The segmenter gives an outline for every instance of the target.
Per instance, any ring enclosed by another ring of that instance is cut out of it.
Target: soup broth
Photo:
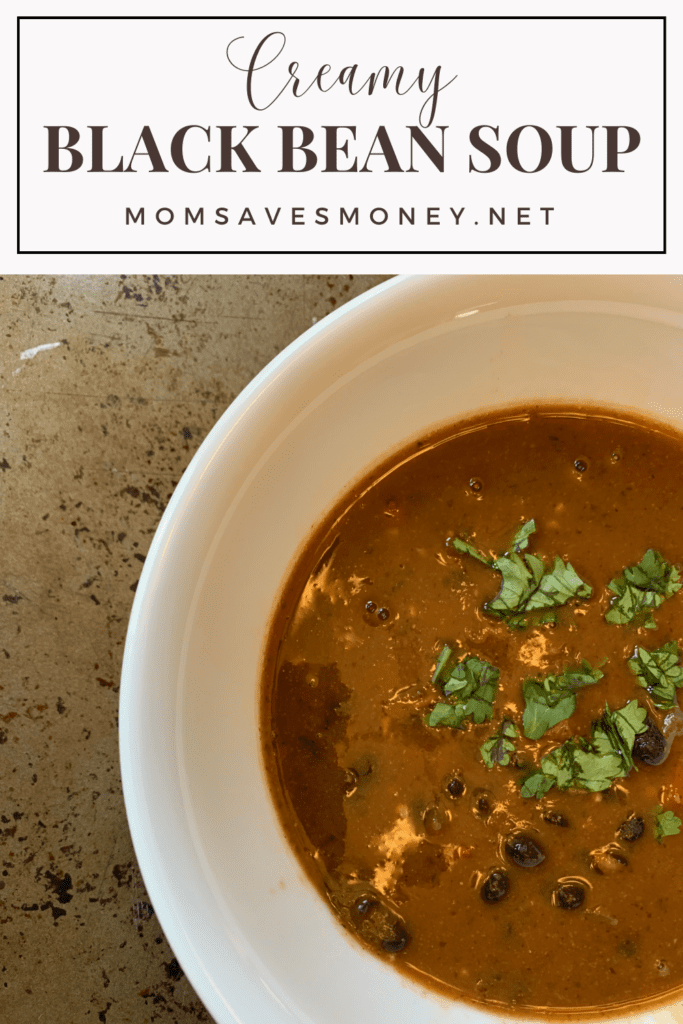
[[[346,498],[308,545],[281,597],[269,640],[263,680],[262,739],[269,779],[283,828],[308,875],[339,920],[362,944],[407,975],[455,997],[519,1012],[586,1013],[664,999],[683,986],[683,834],[676,834],[683,788],[676,682],[683,631],[683,603],[674,566],[683,560],[683,439],[672,432],[605,411],[541,408],[475,420],[419,442],[381,468]],[[544,573],[557,569],[571,596],[560,604],[495,611],[507,577],[492,561],[505,554],[528,572],[541,558]],[[649,552],[657,552],[669,575],[666,594],[644,584],[645,606],[631,621],[617,621],[628,601],[608,586]],[[642,661],[663,647],[670,654],[666,676],[674,707],[667,707]],[[617,738],[607,721],[626,707],[634,725],[634,736]],[[483,693],[481,674],[462,721],[468,679],[484,665],[494,688]],[[553,779],[551,760],[567,750],[574,776]],[[600,737],[608,734],[621,750],[604,753]],[[570,585],[568,564],[582,586]]]

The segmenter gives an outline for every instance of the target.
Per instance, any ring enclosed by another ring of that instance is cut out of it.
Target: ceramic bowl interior
[[[337,924],[304,875],[282,835],[269,796],[259,747],[258,700],[263,642],[277,595],[311,530],[349,487],[389,452],[431,428],[486,409],[548,401],[608,404],[683,428],[683,284],[672,278],[435,277],[394,279],[327,318],[292,345],[253,381],[212,430],[177,488],[153,542],[137,592],[126,645],[121,696],[120,735],[124,792],[135,848],[156,913],[192,985],[216,1021],[380,1024],[462,1022],[490,1019],[489,1013],[433,995],[359,948]],[[657,1010],[647,1020],[678,1018],[678,1011]]]

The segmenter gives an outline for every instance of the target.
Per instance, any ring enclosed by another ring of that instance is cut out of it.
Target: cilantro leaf
[[[569,601],[572,597],[589,598],[592,593],[592,588],[581,579],[569,562],[565,563],[557,556],[551,571],[544,574],[535,593],[531,595],[526,606],[526,610],[561,606]]]
[[[551,703],[549,697],[542,690],[538,684],[534,684],[538,691],[532,689],[525,684],[525,693],[526,705],[523,718],[524,735],[530,739],[539,739],[551,728],[570,717],[576,709],[576,702],[574,696],[570,694],[563,697],[558,695],[557,700]]]
[[[516,552],[508,556],[502,555],[492,563],[492,567],[499,571],[503,577],[501,587],[496,597],[486,603],[486,610],[501,617],[511,613],[518,613],[526,610],[526,604],[540,583],[543,576],[543,564],[541,560],[532,555],[522,556]]]
[[[528,798],[535,798],[539,800],[554,786],[555,780],[548,774],[539,768],[527,776],[521,788],[521,796]]]
[[[614,749],[621,755],[625,767],[624,776],[634,767],[632,751],[636,736],[648,729],[645,723],[647,716],[646,708],[640,706],[637,700],[632,700],[621,709],[613,712],[606,706],[601,723],[602,729],[608,737]]]
[[[518,553],[526,549],[528,545],[529,536],[536,532],[535,520],[532,519],[521,526],[513,538],[512,545],[513,550]]]
[[[570,740],[548,754],[542,761],[544,773],[548,775],[560,789],[568,788],[571,784],[574,772],[574,758],[578,748],[575,741]]]
[[[650,651],[641,646],[636,647],[634,655],[628,662],[629,667],[636,677],[638,684],[647,690],[655,706],[660,709],[670,709],[676,707],[676,687],[683,687],[683,669],[679,662],[680,655],[678,644],[673,640],[657,649]]]
[[[453,705],[449,703],[437,703],[431,713],[428,719],[428,725],[434,727],[440,725],[448,726],[452,728],[460,728],[465,717],[464,710],[462,705]]]
[[[452,648],[445,644],[438,658],[432,678],[432,683],[438,683],[441,674],[452,654]]]
[[[492,768],[496,763],[505,766],[509,764],[511,755],[515,749],[513,740],[517,737],[517,729],[514,723],[508,719],[504,719],[498,732],[492,735],[480,748],[481,755],[487,767]]]
[[[593,589],[579,577],[571,564],[556,556],[552,568],[548,570],[540,557],[525,552],[531,535],[536,532],[535,520],[529,520],[518,529],[512,541],[511,550],[493,560],[487,559],[466,542],[458,538],[451,540],[455,549],[478,559],[501,573],[502,581],[498,594],[484,606],[489,614],[505,621],[510,628],[524,628],[527,624],[526,614],[530,612],[551,609],[565,604],[573,598],[589,598]],[[553,621],[546,610],[542,622]]]
[[[580,665],[557,674],[551,674],[540,680],[528,679],[523,682],[523,693],[525,701],[525,708],[523,718],[523,728],[525,736],[530,739],[540,739],[546,731],[572,715],[576,708],[575,693],[585,686],[597,683],[604,675],[599,669],[593,669],[588,661],[583,660]]]
[[[539,799],[555,785],[562,789],[568,788],[572,781],[574,773],[573,760],[576,744],[571,740],[552,751],[542,759],[540,766],[526,777],[522,786],[521,795],[525,797],[535,797]]]
[[[666,836],[671,836],[679,834],[682,824],[681,820],[670,810],[664,811],[661,804],[653,809],[654,819],[654,832],[656,840],[661,843]]]
[[[623,769],[623,763],[619,754],[612,746],[606,732],[597,727],[592,736],[592,745],[579,745],[574,753],[574,777],[571,784],[577,787],[597,792],[607,789],[616,778],[623,777],[626,773]]]
[[[487,558],[470,544],[462,539],[456,537],[452,539],[453,548],[461,552],[466,553],[488,566],[492,565],[492,559]]]
[[[618,778],[625,777],[634,766],[632,751],[636,735],[645,731],[646,709],[640,707],[636,699],[619,709],[612,712],[607,705],[600,721],[593,725],[590,740],[581,737],[569,740],[543,757],[538,768],[528,775],[522,784],[522,796],[539,798],[555,785],[560,789],[572,787],[597,792],[607,789]]]
[[[651,609],[657,608],[667,599],[674,595],[682,586],[679,571],[658,552],[649,548],[638,565],[627,567],[621,576],[614,578],[609,584],[608,589],[615,595],[608,610],[605,614],[605,620],[613,624],[629,624],[641,616],[643,625],[648,628],[656,628]]]
[[[472,656],[468,656],[459,662],[454,661],[452,649],[446,645],[439,656],[432,681],[443,685],[443,694],[449,700],[437,704],[428,717],[427,724],[431,726],[444,725],[460,729],[465,718],[470,717],[477,725],[492,718],[494,701],[498,687],[499,670],[489,663]]]

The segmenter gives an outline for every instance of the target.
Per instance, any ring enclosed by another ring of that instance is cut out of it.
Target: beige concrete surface
[[[211,1020],[178,965],[150,905],[131,845],[122,798],[117,747],[117,710],[122,651],[136,582],[160,516],[185,467],[215,421],[256,372],[314,321],[386,278],[365,276],[309,277],[289,276],[6,277],[0,280],[0,789],[0,1024],[74,1024],[85,1021],[182,1024]]]

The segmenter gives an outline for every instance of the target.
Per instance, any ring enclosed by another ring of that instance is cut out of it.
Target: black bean
[[[405,928],[400,924],[396,924],[393,929],[394,933],[393,937],[389,939],[383,939],[381,943],[383,949],[389,953],[397,953],[402,951],[407,945],[409,940],[409,936]]]
[[[553,893],[553,904],[564,909],[572,910],[578,908],[583,904],[585,896],[585,890],[580,884],[572,883],[565,883],[558,886]]]
[[[582,459],[576,459],[574,462],[574,466],[577,471],[582,473],[586,471],[587,467],[587,463]]]
[[[509,890],[509,879],[506,871],[500,870],[493,870],[486,879],[480,891],[481,898],[486,902],[493,903],[501,901],[507,894]]]
[[[382,607],[377,610],[377,618],[381,621],[385,621],[389,618],[390,614],[389,610],[385,607]]]
[[[550,824],[565,828],[569,827],[569,822],[563,815],[558,812],[552,811],[547,811],[543,816],[543,820]]]
[[[365,610],[370,614],[374,613],[377,609],[376,603],[369,599],[365,605]]]
[[[464,792],[465,786],[462,780],[456,776],[447,784],[447,790],[450,795],[455,798],[460,797]]]
[[[633,815],[624,821],[619,827],[617,831],[617,836],[624,841],[629,842],[633,842],[640,838],[644,832],[645,826],[643,818]]]
[[[475,815],[484,819],[488,819],[492,813],[494,803],[492,795],[489,791],[482,789],[475,789],[472,794],[473,802],[472,806]]]
[[[527,833],[517,833],[507,839],[505,845],[505,851],[512,861],[520,867],[535,867],[541,864],[545,859],[545,854],[534,838]]]
[[[487,818],[490,813],[490,802],[488,797],[477,797],[474,806],[478,814],[485,818]]]
[[[601,849],[591,854],[591,867],[598,875],[609,875],[620,871],[627,867],[629,862],[627,858],[617,850],[611,849]]]
[[[397,953],[403,951],[409,940],[409,935],[403,922],[394,910],[370,892],[358,897],[351,908],[351,919],[360,936],[366,941],[388,953]]]
[[[448,819],[446,816],[440,813],[438,807],[432,805],[425,810],[422,816],[425,832],[429,835],[436,835],[444,826]]]
[[[470,489],[474,492],[477,493],[481,492],[483,486],[482,481],[478,478],[474,477],[470,479],[469,484]]]
[[[648,765],[654,766],[659,764],[665,759],[667,752],[666,740],[654,721],[648,716],[645,721],[646,731],[636,736],[633,749],[633,755]]]

